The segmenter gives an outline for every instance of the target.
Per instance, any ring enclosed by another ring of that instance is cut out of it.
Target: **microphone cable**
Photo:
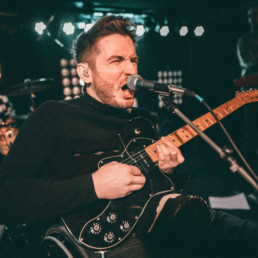
[[[239,156],[242,161],[248,169],[251,174],[252,174],[256,181],[257,183],[258,181],[258,177],[251,167],[242,154],[236,145],[233,140],[224,126],[213,111],[203,98],[196,94],[195,93],[195,98],[206,107],[215,119],[224,133],[234,149]]]

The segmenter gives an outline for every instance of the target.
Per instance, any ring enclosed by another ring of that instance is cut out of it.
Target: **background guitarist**
[[[248,8],[247,12],[247,16],[248,22],[250,26],[250,30],[239,38],[237,42],[237,55],[239,63],[241,70],[241,78],[235,80],[235,86],[243,89],[258,88],[258,1],[254,1]],[[253,103],[243,108],[244,114],[244,121],[243,146],[244,153],[254,170],[258,170],[258,136],[257,132],[258,120],[258,107],[257,103]],[[258,196],[257,199],[258,202]]]
[[[80,35],[74,45],[74,55],[78,64],[77,69],[78,74],[85,84],[85,94],[79,98],[66,101],[48,101],[31,114],[29,118],[24,122],[15,141],[1,167],[0,182],[0,224],[42,222],[48,221],[93,205],[103,199],[117,199],[126,197],[143,188],[146,183],[146,178],[139,168],[117,162],[111,162],[97,169],[89,171],[90,161],[85,162],[85,173],[78,173],[76,167],[73,173],[67,172],[70,166],[75,165],[66,163],[67,159],[83,153],[97,155],[106,151],[124,149],[122,129],[134,118],[139,117],[151,118],[146,111],[132,108],[134,95],[126,86],[128,77],[137,73],[137,67],[138,59],[135,48],[136,37],[134,28],[130,22],[121,17],[107,16],[100,20],[87,32]],[[152,225],[140,224],[142,235],[134,234],[123,243],[110,251],[107,257],[161,257],[166,255],[170,257],[199,257],[252,257],[258,256],[258,230],[256,226],[224,213],[211,212],[212,221],[198,236],[194,234],[188,243],[183,237],[179,241],[175,241],[179,235],[171,228],[165,225],[160,230],[154,225],[162,224],[156,217]],[[158,157],[158,168],[163,172],[169,175],[184,159],[179,149],[175,147],[172,143],[164,138],[157,147]],[[166,213],[160,212],[162,219],[170,219],[172,209],[165,204]],[[198,210],[187,215],[194,222],[198,215]],[[54,160],[62,161],[52,169],[48,171],[49,165]],[[151,236],[154,227],[158,237]],[[180,232],[186,236],[188,232]],[[146,236],[148,229],[150,237]],[[136,134],[141,133],[135,129]],[[166,239],[161,238],[166,235]]]

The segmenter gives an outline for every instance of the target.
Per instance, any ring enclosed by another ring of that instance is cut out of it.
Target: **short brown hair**
[[[81,33],[74,42],[72,50],[74,58],[77,63],[84,62],[88,62],[87,58],[88,58],[92,48],[97,41],[101,38],[113,34],[117,34],[126,35],[130,37],[135,44],[137,39],[135,26],[132,21],[128,19],[121,16],[109,15],[111,16],[106,16],[97,21],[97,22],[89,31]]]

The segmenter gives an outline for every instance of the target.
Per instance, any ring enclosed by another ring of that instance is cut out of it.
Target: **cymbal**
[[[20,114],[22,115],[17,115],[13,118],[16,120],[26,120],[29,116],[29,114]]]
[[[0,94],[12,97],[13,96],[19,96],[28,95],[32,93],[36,93],[37,92],[42,91],[52,86],[54,82],[54,79],[50,78],[39,78],[41,79],[33,80],[27,79],[22,83],[21,83],[14,85],[1,89],[0,90]]]

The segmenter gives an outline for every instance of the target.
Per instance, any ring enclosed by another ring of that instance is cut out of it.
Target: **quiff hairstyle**
[[[93,47],[97,42],[100,38],[114,34],[118,34],[130,37],[135,44],[138,39],[136,35],[136,30],[135,26],[132,21],[128,19],[121,16],[109,15],[111,16],[106,16],[97,21],[93,27],[89,31],[81,33],[74,42],[72,48],[73,56],[77,63],[86,62],[91,63],[90,56]]]

